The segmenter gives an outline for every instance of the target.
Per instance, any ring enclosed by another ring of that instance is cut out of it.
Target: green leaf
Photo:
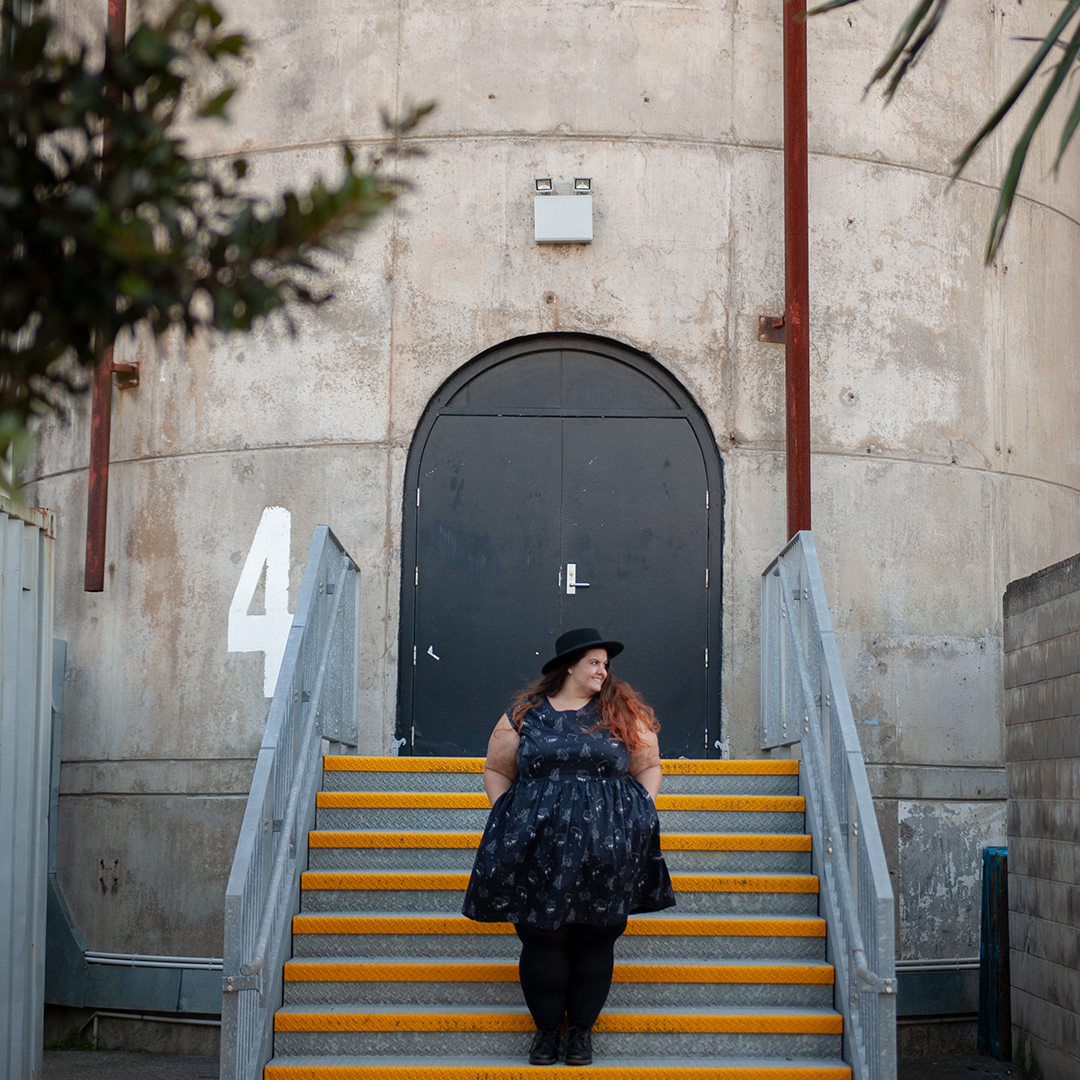
[[[1009,166],[999,192],[999,198],[992,221],[985,257],[987,265],[992,261],[1000,245],[1011,211],[1012,206],[1031,142],[1055,97],[1069,75],[1080,50],[1080,24],[1065,50],[1064,58],[1055,66],[1053,76],[1043,91],[1022,133],[1013,150]]]
[[[808,18],[834,10],[855,4],[860,2],[860,0],[829,0],[829,2],[813,8],[806,12],[804,18]]]
[[[1080,121],[1080,89],[1063,127],[1060,139],[1058,151],[1052,166],[1055,176],[1058,174],[1060,165],[1065,152]]]
[[[198,115],[204,117],[217,117],[226,120],[226,108],[235,91],[236,87],[229,87],[200,108]]]
[[[41,63],[48,36],[54,26],[49,18],[39,18],[28,25],[16,27],[12,35],[14,39],[11,54],[11,66],[16,73],[28,73]]]
[[[224,54],[236,56],[240,56],[248,47],[248,40],[246,36],[241,34],[236,34],[214,40],[207,45],[206,50],[209,57],[215,59]]]
[[[1080,8],[1080,0],[1070,0],[1049,32],[991,115],[954,161],[953,179],[960,174],[978,147],[998,126],[1017,101],[1032,79],[1053,47],[1059,35]]]

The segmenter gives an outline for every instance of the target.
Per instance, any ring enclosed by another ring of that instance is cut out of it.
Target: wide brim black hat
[[[623,643],[604,639],[595,628],[576,628],[563,634],[556,640],[556,655],[543,665],[542,674],[548,674],[571,656],[594,648],[602,648],[607,650],[609,660],[619,654],[624,648]]]

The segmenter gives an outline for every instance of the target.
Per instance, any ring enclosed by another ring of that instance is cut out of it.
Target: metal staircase
[[[479,759],[388,758],[327,757],[315,828],[308,838],[309,868],[301,879],[301,912],[293,920],[293,958],[284,966],[284,1004],[274,1019],[274,1056],[266,1068],[266,1080],[392,1080],[507,1080],[516,1076],[541,1079],[566,1066],[534,1067],[525,1062],[533,1028],[517,980],[518,941],[510,924],[476,924],[458,914],[474,851],[487,816]],[[833,1007],[833,968],[825,962],[825,923],[818,915],[817,879],[810,874],[810,839],[804,832],[796,761],[679,761],[665,762],[664,790],[658,800],[664,845],[679,904],[669,912],[634,917],[617,947],[612,995],[595,1029],[595,1072],[605,1077],[707,1077],[726,1080],[847,1080],[851,1070],[840,1060],[842,1020]]]
[[[524,1063],[532,1026],[516,983],[517,940],[509,924],[472,924],[457,913],[486,812],[478,759],[321,757],[357,745],[359,572],[329,528],[315,531],[226,891],[221,1080],[325,1080],[375,1076],[383,1080],[539,1078],[552,1070]],[[670,912],[635,917],[618,945],[613,993],[596,1029],[593,1079],[772,1080],[896,1080],[893,895],[811,533],[798,533],[762,575],[761,750],[786,756],[797,743],[803,761],[668,761],[658,806],[679,905]]]

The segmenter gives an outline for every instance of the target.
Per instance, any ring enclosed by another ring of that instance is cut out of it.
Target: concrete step
[[[338,957],[288,961],[284,974],[284,1004],[291,1005],[339,1004],[416,1006],[423,1005],[466,1005],[519,1006],[523,1004],[516,961],[486,957],[466,962],[454,962],[439,958],[406,959],[381,957],[364,960]],[[696,1008],[722,1006],[812,1008],[830,1008],[833,1000],[833,967],[824,963],[765,961],[755,963],[691,960],[669,963],[627,960],[615,964],[609,1007],[655,1007],[663,1005]]]
[[[392,870],[471,871],[480,831],[439,831],[417,832],[350,830],[328,830],[309,833],[309,869],[314,870]],[[665,859],[671,872],[753,874],[809,874],[811,845],[810,837],[801,833],[748,833],[714,834],[675,833],[661,834]]]
[[[477,1006],[429,1006],[414,1012],[393,1005],[362,1008],[351,1006],[285,1006],[275,1014],[275,1055],[394,1055],[441,1056],[463,1054],[526,1056],[535,1028],[527,1009]],[[831,1009],[769,1009],[723,1008],[687,1010],[664,1008],[641,1011],[606,1007],[594,1028],[593,1045],[598,1056],[623,1055],[642,1058],[759,1055],[802,1057],[838,1057],[841,1051],[842,1018]]]
[[[307,913],[334,911],[396,911],[456,913],[460,911],[469,877],[465,872],[309,872],[302,876],[301,910]],[[817,914],[818,879],[811,875],[696,875],[676,873],[672,878],[680,913],[747,914]]]
[[[482,792],[483,758],[457,758],[329,756],[324,759],[324,791],[386,791],[424,790],[434,792]],[[663,762],[663,793],[671,794],[798,795],[798,762],[789,760],[749,760],[727,761],[670,759]]]
[[[516,959],[521,949],[512,925],[505,923],[478,923],[461,916],[430,915],[396,912],[373,912],[362,915],[341,912],[297,915],[293,921],[293,957],[375,956],[416,957],[437,955],[452,958],[492,956]],[[825,920],[807,916],[776,917],[679,915],[664,913],[633,916],[616,947],[616,959],[771,959],[824,960]]]
[[[483,793],[412,792],[322,792],[318,793],[316,826],[318,830],[385,830],[422,831],[436,829],[483,830],[491,810]],[[661,794],[656,801],[662,831],[739,832],[802,832],[804,801],[800,796],[730,795],[677,795]]]
[[[444,1056],[436,1063],[429,1057],[391,1056],[358,1056],[274,1058],[265,1069],[265,1080],[559,1080],[567,1077],[566,1065],[529,1066],[523,1054],[510,1057],[476,1056]],[[614,1055],[595,1058],[587,1073],[589,1080],[851,1080],[851,1069],[839,1059],[790,1059],[786,1057],[709,1057],[644,1059]]]

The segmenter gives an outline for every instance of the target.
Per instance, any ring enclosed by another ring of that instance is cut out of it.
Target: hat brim
[[[542,666],[542,674],[548,674],[571,657],[585,653],[592,649],[602,648],[607,650],[609,661],[623,651],[624,647],[623,642],[598,640],[580,644],[571,649],[557,655]]]

